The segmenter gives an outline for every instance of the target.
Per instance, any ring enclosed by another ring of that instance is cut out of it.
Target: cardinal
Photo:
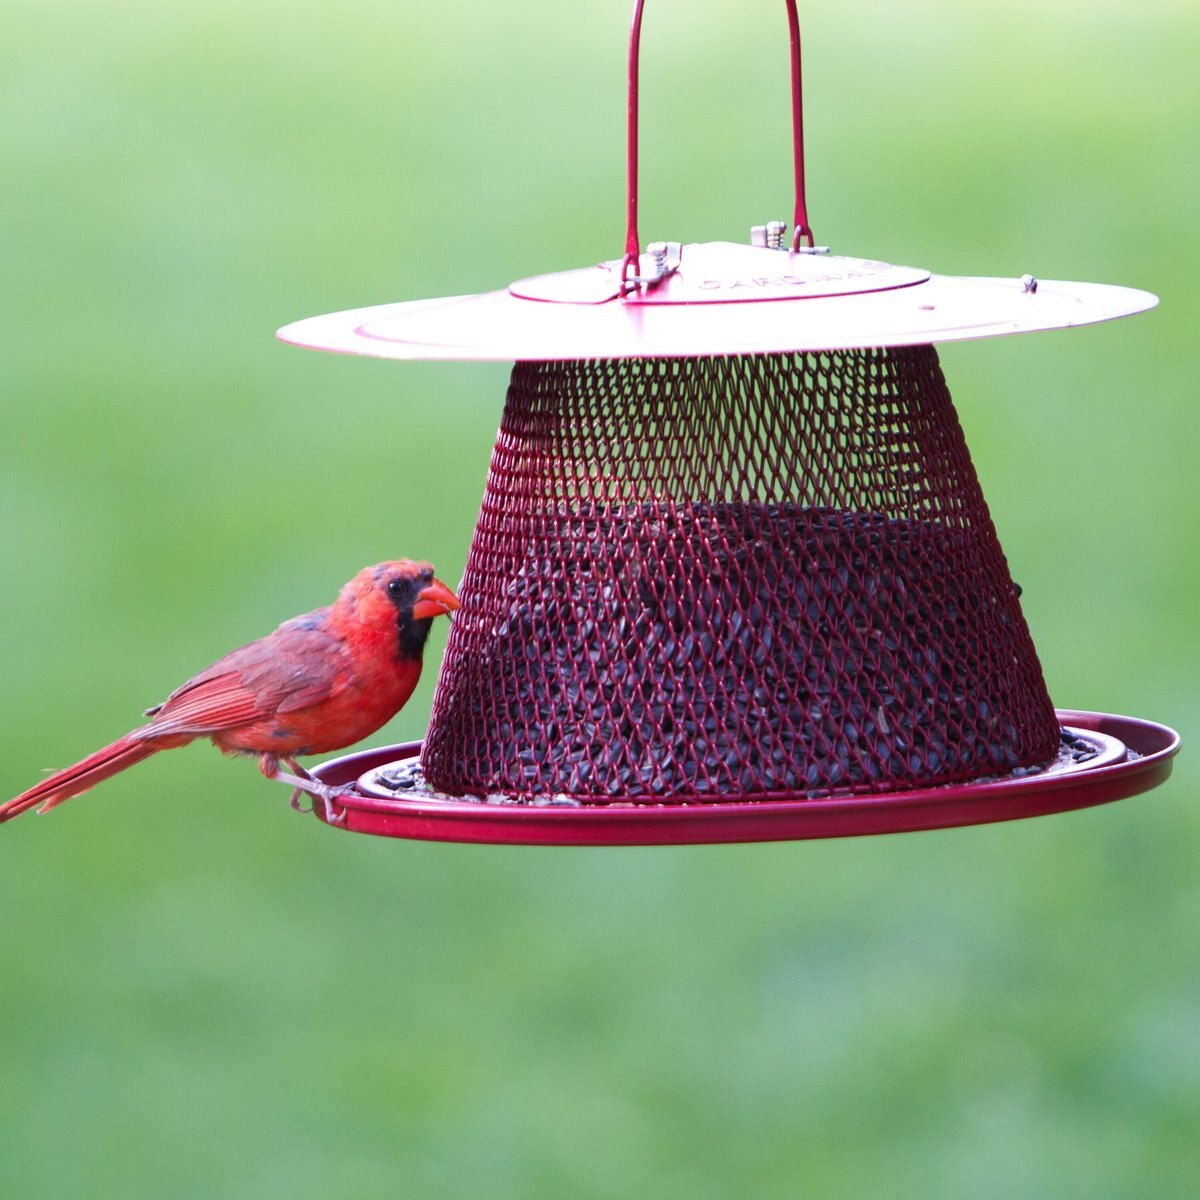
[[[420,677],[424,647],[435,617],[458,610],[458,599],[426,563],[398,559],[362,569],[343,589],[333,604],[287,621],[267,636],[239,648],[196,675],[145,714],[150,721],[70,767],[55,772],[24,793],[0,805],[0,823],[38,805],[45,812],[157,752],[207,737],[225,754],[257,756],[261,774],[294,787],[293,805],[303,791],[322,801],[329,822],[341,821],[332,804],[347,789],[325,786],[298,763],[300,756],[336,751],[371,735],[397,713],[410,697]]]

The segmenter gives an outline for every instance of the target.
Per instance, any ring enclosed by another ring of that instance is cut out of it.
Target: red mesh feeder
[[[611,844],[750,840],[876,833],[1009,819],[1117,800],[1166,779],[1179,738],[1166,727],[1125,717],[1055,711],[932,343],[1094,322],[1143,310],[1157,302],[1148,293],[1100,285],[938,277],[923,270],[828,254],[814,247],[805,207],[797,16],[790,0],[796,202],[792,225],[763,227],[750,246],[656,244],[642,254],[637,232],[637,57],[642,4],[635,7],[630,56],[628,230],[623,260],[519,282],[498,293],[370,308],[302,321],[281,331],[284,340],[309,347],[395,358],[516,359],[425,743],[344,757],[317,770],[325,781],[343,786],[344,828],[389,836],[530,843]]]

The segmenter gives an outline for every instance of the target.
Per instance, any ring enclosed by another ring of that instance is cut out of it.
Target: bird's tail
[[[63,802],[88,790],[95,785],[168,746],[181,743],[139,736],[143,731],[138,730],[97,751],[70,767],[57,771],[20,795],[0,805],[0,824],[39,804],[42,813]]]

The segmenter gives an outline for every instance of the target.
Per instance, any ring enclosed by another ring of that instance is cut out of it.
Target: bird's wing
[[[154,712],[151,724],[143,728],[146,733],[160,734],[181,733],[196,735],[250,724],[264,715],[255,693],[244,685],[239,674],[233,671],[225,674],[205,674],[190,681],[175,692]]]
[[[176,690],[159,708],[149,711],[153,721],[145,729],[156,735],[178,733],[201,735],[251,724],[267,716],[296,711],[330,696],[344,688],[348,670],[344,644],[324,627],[320,612],[291,620],[266,637],[235,650]]]

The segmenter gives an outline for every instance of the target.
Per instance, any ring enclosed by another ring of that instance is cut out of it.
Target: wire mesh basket
[[[588,802],[639,798],[660,802],[884,791],[1002,774],[1050,762],[1059,750],[1059,729],[1028,630],[932,346],[807,354],[518,364],[514,371],[422,758],[427,781],[448,794],[560,795]]]

